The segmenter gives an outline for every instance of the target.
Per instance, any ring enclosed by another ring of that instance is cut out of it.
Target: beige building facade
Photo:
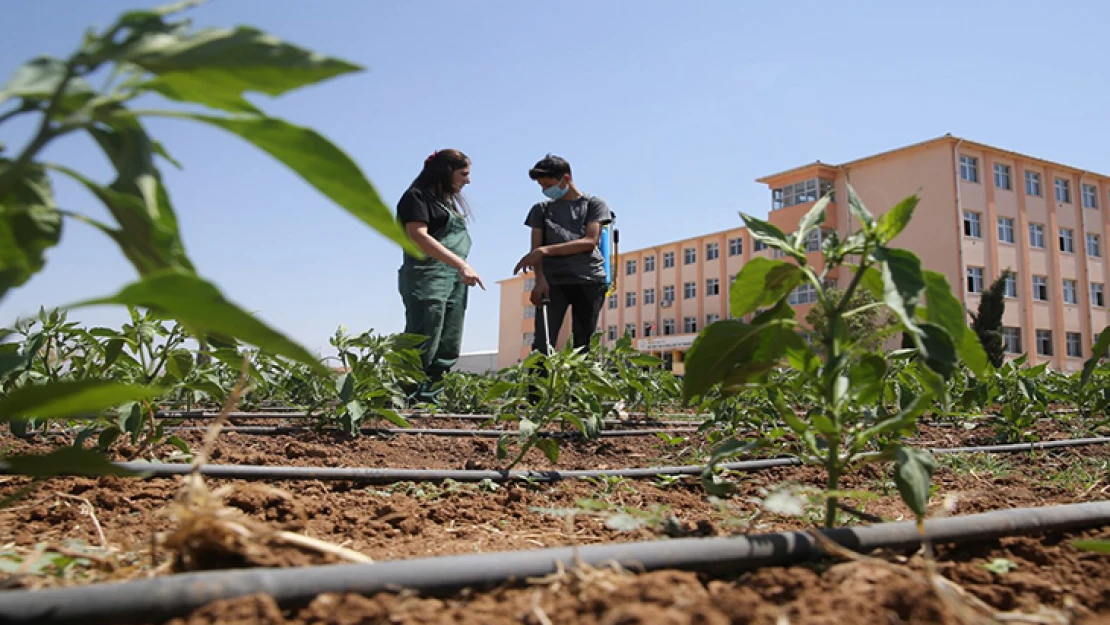
[[[836,191],[820,230],[808,240],[809,262],[821,267],[820,242],[831,230],[845,236],[856,226],[845,203],[849,182],[873,214],[879,215],[916,191],[920,200],[911,223],[892,244],[916,252],[925,268],[943,273],[967,311],[977,310],[982,292],[1007,268],[1015,275],[1007,284],[1004,339],[1008,356],[1028,354],[1030,363],[1047,362],[1054,370],[1079,370],[1097,334],[1110,323],[1106,289],[1110,276],[1105,243],[1110,235],[1110,176],[947,135],[838,165],[816,162],[757,179],[769,188],[771,204],[767,219],[785,232],[795,231],[801,217],[829,190]],[[598,329],[606,343],[630,333],[638,349],[663,356],[678,374],[683,372],[682,358],[702,327],[729,316],[729,287],[736,274],[753,256],[773,256],[740,227],[631,251],[622,251],[614,261],[618,284],[603,309]],[[513,365],[529,353],[535,312],[528,301],[532,276],[517,276],[500,282],[501,295],[498,367]],[[802,287],[790,296],[801,319],[815,299],[813,290]],[[565,322],[556,346],[564,345],[570,322]],[[834,283],[846,276],[829,276]]]

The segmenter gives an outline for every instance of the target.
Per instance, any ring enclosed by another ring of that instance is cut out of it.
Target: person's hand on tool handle
[[[538,307],[546,304],[550,302],[549,296],[550,288],[546,281],[537,275],[537,277],[535,285],[530,295],[530,300],[533,305]]]

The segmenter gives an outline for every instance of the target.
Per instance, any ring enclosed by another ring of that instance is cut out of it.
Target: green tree
[[[1008,268],[1000,275],[982,295],[977,313],[971,314],[973,322],[971,326],[978,337],[990,361],[995,368],[1001,367],[1004,362],[1005,355],[1003,342],[1002,321],[1005,308],[1005,282],[1012,273]]]
[[[887,309],[883,316],[884,308],[871,292],[865,289],[857,289],[852,295],[847,309],[857,312],[845,320],[850,334],[864,350],[871,351],[879,349],[888,338],[898,333],[900,327],[896,316]],[[806,315],[805,321],[812,329],[815,335],[820,336],[825,333],[828,318],[821,306],[813,306]],[[844,294],[839,288],[831,287],[826,292],[831,300],[839,302]],[[903,338],[903,347],[913,347],[912,340],[908,346]]]

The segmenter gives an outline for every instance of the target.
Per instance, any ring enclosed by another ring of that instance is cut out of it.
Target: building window
[[[674,252],[665,252],[663,255],[663,269],[675,267],[675,256]]]
[[[1050,330],[1037,329],[1036,334],[1037,354],[1043,356],[1052,356],[1052,334]]]
[[[815,229],[817,230],[812,230],[807,234],[805,242],[805,248],[806,252],[816,252],[821,251],[822,243],[830,237],[833,233],[833,231],[828,229]]]
[[[1004,347],[1005,353],[1012,354],[1022,354],[1021,332],[1020,328],[1014,327],[1004,327],[1003,331]]]
[[[636,274],[637,264],[636,260],[626,260],[626,275],[632,275]]]
[[[817,291],[813,284],[807,282],[797,287],[790,293],[788,301],[789,305],[797,305],[814,303],[818,300]]]
[[[1059,247],[1061,252],[1074,253],[1074,230],[1067,228],[1059,228]]]
[[[960,155],[959,164],[960,162],[960,178],[966,181],[975,183],[979,183],[978,170],[978,160],[977,158],[964,155]]]
[[[524,285],[524,291],[529,292],[533,290],[535,286],[535,277],[530,277],[525,280]]]
[[[644,305],[651,305],[655,304],[655,288],[649,288],[644,290],[643,297],[643,301]]]
[[[1082,202],[1084,208],[1088,208],[1097,209],[1098,207],[1097,187],[1093,185],[1082,184]]]
[[[644,257],[644,273],[653,272],[655,269],[655,255]]]
[[[696,248],[684,248],[684,264],[694,264],[696,261]]]
[[[1000,242],[1011,243],[1011,244],[1015,242],[1014,229],[1014,219],[1007,217],[998,217],[998,237]]]
[[[715,313],[707,314],[706,323],[707,326],[715,323],[720,320],[720,315]]]
[[[616,325],[609,325],[607,328],[607,334],[608,340],[613,341],[617,340],[617,336],[618,329]]]
[[[994,163],[994,180],[996,188],[1004,190],[1011,190],[1011,168],[1007,165],[999,163]]]
[[[1066,353],[1068,357],[1077,358],[1082,358],[1083,356],[1081,343],[1082,341],[1081,333],[1075,332],[1066,332],[1065,338],[1066,340]]]
[[[729,256],[735,256],[743,254],[743,239],[740,237],[729,239]]]
[[[697,332],[697,321],[696,317],[688,316],[689,317],[684,317],[683,332],[688,334]]]
[[[536,310],[535,306],[530,305],[525,307],[524,312],[524,319],[535,319]]]
[[[1086,251],[1088,256],[1093,257],[1101,257],[1101,242],[1099,234],[1087,233],[1086,236]]]
[[[972,211],[968,211],[964,210],[964,232],[965,236],[973,238],[981,238],[981,230],[980,213]]]
[[[636,296],[636,292],[632,291],[626,293],[626,299],[625,304],[626,308],[635,307],[637,300]]]
[[[608,302],[608,308],[612,310],[618,308],[619,302],[618,297],[616,293],[609,295]]]
[[[706,244],[706,260],[709,261],[719,258],[719,243],[715,242],[711,242]]]
[[[967,269],[967,292],[975,294],[982,293],[983,289],[983,275],[984,269],[981,267],[969,267]]]
[[[672,285],[668,286],[663,286],[663,300],[669,302],[673,302],[675,298],[675,287]]]
[[[706,296],[712,296],[719,295],[720,291],[720,282],[718,278],[710,278],[706,280]]]
[[[1010,298],[1017,298],[1017,277],[1015,273],[1011,272],[1006,275],[1004,282],[1004,289],[1005,297]]]
[[[1063,299],[1065,303],[1072,304],[1078,304],[1077,289],[1077,281],[1072,279],[1063,279]]]
[[[1029,225],[1029,244],[1031,248],[1043,249],[1045,247],[1044,234],[1044,228],[1043,224],[1038,224],[1034,223]]]
[[[1045,276],[1034,275],[1032,278],[1033,296],[1033,300],[1046,302],[1048,300],[1047,277]]]
[[[1042,195],[1041,188],[1041,177],[1039,173],[1029,171],[1025,171],[1025,186],[1026,194],[1030,196],[1039,197]]]
[[[696,297],[696,282],[685,282],[684,285],[684,299],[691,299]]]
[[[636,324],[632,323],[625,324],[624,334],[630,338],[636,338]]]
[[[1069,180],[1061,178],[1054,178],[1055,197],[1056,201],[1063,203],[1071,203],[1070,184]]]
[[[753,248],[755,252],[766,250],[768,246],[764,242],[757,239],[754,241]]]
[[[834,185],[832,180],[814,178],[778,188],[772,189],[772,210],[810,202],[815,202],[821,197],[832,192]]]
[[[643,324],[643,335],[646,337],[650,337],[654,335],[654,323],[646,320]]]
[[[1091,283],[1090,286],[1091,305],[1097,307],[1105,307],[1104,290],[1104,285],[1101,283]]]
[[[675,334],[675,319],[663,319],[663,335],[671,335]]]
[[[528,332],[523,334],[523,345],[528,346],[534,345],[535,340],[535,336],[534,332]]]

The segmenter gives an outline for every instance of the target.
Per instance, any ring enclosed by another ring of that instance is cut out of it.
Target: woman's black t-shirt
[[[430,191],[416,187],[410,187],[402,196],[397,207],[397,218],[402,225],[411,222],[425,222],[428,226],[428,233],[437,240],[441,239],[450,220],[449,208]]]

